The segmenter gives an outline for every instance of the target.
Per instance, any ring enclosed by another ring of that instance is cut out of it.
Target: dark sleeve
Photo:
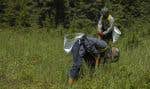
[[[97,57],[101,54],[100,53],[98,49],[97,51],[96,44],[93,44],[93,45],[90,49],[92,53],[93,53],[95,57]]]
[[[105,41],[96,39],[97,40],[92,41],[94,42],[94,46],[93,44],[91,51],[92,49],[92,51],[95,55],[95,57],[97,57],[101,55],[100,53],[104,51],[107,47],[107,43]]]
[[[101,40],[97,40],[96,45],[98,47],[102,49],[105,49],[107,47],[107,43],[105,41]]]
[[[100,54],[99,50],[96,48],[97,44],[97,39],[95,38],[88,37],[88,41],[85,42],[86,51],[88,51],[90,53],[94,54],[95,57],[98,57]]]

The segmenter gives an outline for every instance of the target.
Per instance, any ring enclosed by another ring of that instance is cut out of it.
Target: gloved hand
[[[98,32],[98,34],[102,39],[104,35],[103,32]]]

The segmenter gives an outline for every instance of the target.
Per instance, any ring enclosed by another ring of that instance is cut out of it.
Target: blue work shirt
[[[98,38],[86,37],[85,36],[76,41],[74,45],[73,46],[72,50],[71,51],[73,58],[73,63],[72,67],[70,71],[70,75],[69,75],[72,79],[76,79],[79,75],[80,68],[82,64],[84,58],[87,54],[92,55],[95,57],[100,56],[101,50],[102,48],[102,50],[106,48],[107,47],[107,43],[105,41],[97,39]]]

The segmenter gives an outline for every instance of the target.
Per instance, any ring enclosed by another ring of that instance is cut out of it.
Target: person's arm
[[[100,62],[99,58],[100,60],[100,52],[96,47],[97,44],[94,44],[96,45],[92,47],[91,50],[95,55],[94,54],[95,58],[95,68],[98,68]]]
[[[96,44],[97,48],[97,49],[99,52],[98,57],[96,57],[96,69],[99,65],[100,64],[101,64],[102,57],[101,59],[100,54],[101,56],[100,52],[104,52],[107,48],[107,43],[105,41],[101,40],[97,40]]]
[[[98,30],[97,34],[99,35],[99,38],[103,38],[104,34],[103,35],[102,24],[102,20],[103,16],[101,16],[99,21],[98,24]]]
[[[101,16],[98,22],[98,30],[96,31],[101,32],[102,32],[102,16]]]
[[[96,63],[95,64],[95,68],[99,68],[98,67],[100,63],[100,57],[98,56],[99,57],[95,57]]]

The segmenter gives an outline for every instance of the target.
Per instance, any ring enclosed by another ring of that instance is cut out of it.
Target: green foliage
[[[85,28],[86,29],[90,27],[92,27],[92,22],[90,20],[86,19],[79,19],[77,20],[78,19],[74,20],[71,22],[71,28],[84,29]]]
[[[1,1],[0,2],[0,23],[3,24],[11,26],[28,27],[32,27],[36,26],[43,27],[47,27],[51,28],[58,27],[61,25],[66,28],[68,28],[72,27],[73,23],[71,22],[77,22],[80,20],[84,20],[82,24],[84,24],[84,21],[90,21],[90,25],[92,25],[97,26],[97,22],[99,17],[100,17],[100,11],[104,6],[108,7],[115,18],[115,20],[118,25],[119,26],[123,26],[123,27],[131,25],[137,18],[145,19],[148,15],[149,2],[148,1],[138,0],[130,1],[132,0],[108,0],[104,1],[96,2],[96,0],[3,0]],[[78,24],[76,28],[79,28]],[[80,29],[84,28],[82,27],[82,25]]]
[[[133,0],[135,1],[127,0],[112,0],[111,5],[112,5],[112,9],[111,7],[113,14],[114,12],[114,16],[117,17],[117,21],[120,20],[117,24],[120,24],[125,27],[128,26],[132,26],[132,25],[136,19],[137,20],[139,17],[142,21],[142,19],[145,19],[143,18],[149,14],[146,14],[147,12],[146,8],[148,3],[149,3],[149,2],[141,0]]]

